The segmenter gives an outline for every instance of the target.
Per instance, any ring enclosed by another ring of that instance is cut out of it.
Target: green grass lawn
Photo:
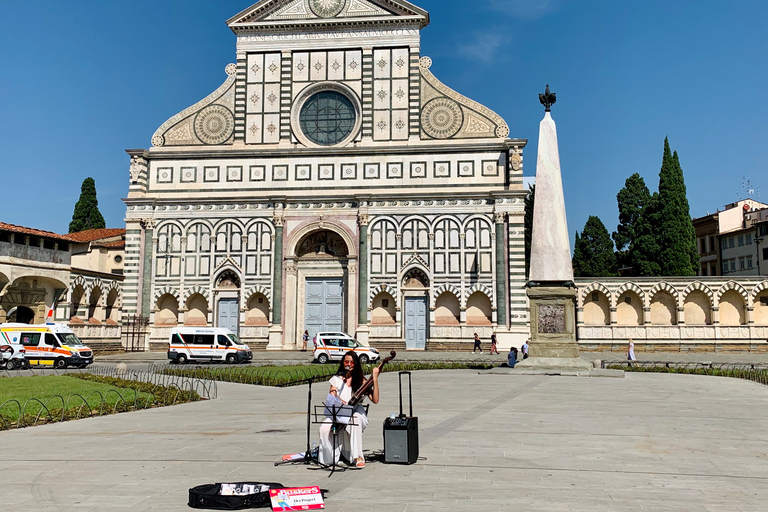
[[[58,417],[61,417],[61,409],[67,405],[67,399],[70,412],[79,408],[83,405],[83,399],[87,400],[91,409],[100,409],[104,403],[104,413],[108,407],[110,412],[114,405],[123,400],[129,403],[133,403],[135,396],[134,390],[65,376],[32,376],[26,377],[0,378],[0,404],[6,404],[0,406],[0,429],[3,422],[13,422],[19,419],[19,406],[14,403],[5,403],[9,400],[17,400],[23,409],[28,399],[34,398],[42,402],[50,410],[58,410]],[[43,407],[38,403],[33,401],[27,403],[24,415],[36,415]],[[139,392],[138,397],[140,402],[150,397],[147,393]],[[81,411],[81,416],[88,416],[85,406]],[[82,395],[82,399],[72,395]],[[63,396],[63,401],[59,398],[55,395]]]

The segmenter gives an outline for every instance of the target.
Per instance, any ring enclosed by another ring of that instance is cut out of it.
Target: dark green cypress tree
[[[632,266],[632,257],[631,252],[639,235],[637,229],[644,211],[652,198],[643,178],[636,172],[627,179],[624,186],[617,195],[619,215],[619,224],[616,231],[612,235],[616,248],[619,268],[625,269]],[[626,273],[630,275],[636,275],[631,268]]]
[[[531,251],[531,245],[533,222],[533,216],[535,200],[535,185],[531,185],[529,189],[528,193],[524,201],[524,229],[525,251],[525,265],[526,279],[529,274]]]
[[[649,199],[635,225],[635,239],[629,249],[629,258],[632,276],[661,276],[661,248],[659,235],[660,215],[660,208],[659,193],[654,193]]]
[[[75,206],[72,220],[69,225],[69,233],[73,233],[90,229],[97,229],[106,227],[105,221],[98,208],[98,202],[94,178],[88,177],[82,183],[80,196]]]
[[[576,233],[574,251],[572,262],[575,277],[610,277],[618,275],[617,268],[617,262],[613,242],[605,226],[597,216],[590,216],[587,221],[581,234]]]
[[[699,263],[699,258],[696,248],[696,238],[688,204],[683,174],[677,153],[671,154],[668,139],[665,138],[664,153],[659,182],[659,243],[661,250],[660,256],[661,276],[694,276]]]

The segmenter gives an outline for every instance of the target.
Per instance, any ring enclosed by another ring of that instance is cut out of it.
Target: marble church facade
[[[251,345],[277,349],[296,348],[304,330],[345,331],[372,345],[431,349],[470,341],[475,331],[487,340],[495,330],[503,347],[528,337],[527,302],[524,289],[523,186],[522,159],[526,140],[510,138],[508,124],[490,109],[448,88],[430,71],[431,59],[420,54],[420,31],[429,24],[428,12],[402,0],[262,0],[227,21],[237,38],[236,63],[227,65],[225,83],[206,98],[169,119],[155,132],[149,149],[130,150],[123,314],[149,316],[153,341],[163,341],[172,325],[229,326]]]

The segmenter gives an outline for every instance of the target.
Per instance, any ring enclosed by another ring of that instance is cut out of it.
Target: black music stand
[[[354,422],[353,409],[349,406],[328,406],[324,403],[320,406],[315,406],[313,423],[322,425],[330,422],[332,445],[332,464],[322,463],[319,460],[319,454],[315,463],[320,467],[331,470],[329,477],[339,468],[336,453],[339,441],[338,437],[341,433],[348,425],[354,426],[358,425]],[[351,469],[360,469],[354,466],[350,466],[342,470]],[[339,452],[339,458],[343,455]]]

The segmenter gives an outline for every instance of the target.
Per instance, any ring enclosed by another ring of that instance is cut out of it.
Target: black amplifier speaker
[[[418,418],[413,416],[411,381],[411,372],[399,372],[400,402],[400,416],[385,419],[383,428],[384,442],[384,463],[414,464],[418,459],[419,453],[418,430]],[[409,417],[403,413],[403,400],[402,379],[404,375],[408,375],[409,399]]]

